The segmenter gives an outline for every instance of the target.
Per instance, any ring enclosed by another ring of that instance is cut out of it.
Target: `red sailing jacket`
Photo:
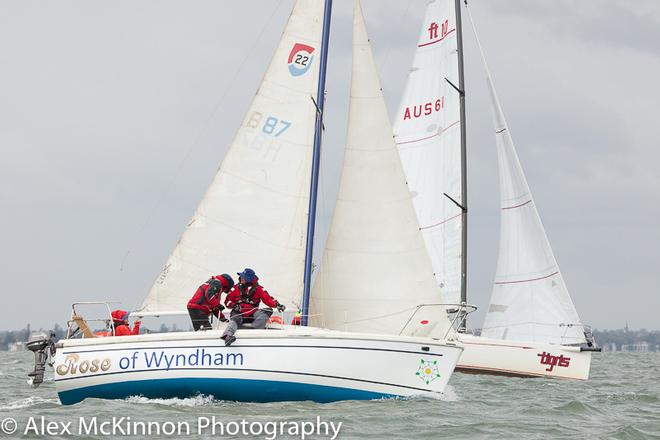
[[[256,281],[253,285],[237,284],[229,291],[225,300],[225,305],[229,308],[233,308],[236,304],[240,305],[242,316],[247,317],[252,316],[258,308],[259,304],[263,301],[263,303],[270,307],[276,307],[280,304],[261,286]]]
[[[128,320],[129,312],[119,309],[118,309],[111,312],[111,316],[113,321],[114,331],[114,336],[119,336],[138,335],[140,328],[140,321],[135,321],[132,332],[128,324]],[[112,330],[109,332],[97,332],[95,336],[113,336]]]
[[[210,286],[207,281],[198,288],[193,296],[189,301],[187,305],[187,309],[195,309],[203,311],[209,315],[213,312],[217,318],[220,304],[220,297],[222,293],[220,290],[214,295],[209,298],[207,292]],[[223,289],[229,286],[227,280],[220,276],[216,276],[215,278],[221,282]]]
[[[140,328],[140,321],[135,321],[133,330],[131,332],[129,325],[125,322],[120,323],[115,321],[113,324],[115,328],[115,332],[114,336],[119,336],[138,335]],[[100,331],[95,333],[95,336],[100,337],[106,337],[113,336],[112,331]]]
[[[136,321],[134,324],[133,330],[131,331],[127,323],[118,324],[120,323],[115,323],[115,336],[138,335],[140,328],[140,321]]]

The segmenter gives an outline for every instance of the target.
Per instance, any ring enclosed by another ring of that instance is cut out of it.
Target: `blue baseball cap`
[[[257,277],[254,270],[250,268],[245,268],[243,272],[237,273],[238,276],[241,277],[246,281],[251,283],[257,279]]]

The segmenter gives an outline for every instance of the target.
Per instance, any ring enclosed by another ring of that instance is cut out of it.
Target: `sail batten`
[[[344,162],[337,201],[325,248],[311,296],[310,320],[312,324],[332,329],[359,332],[443,337],[450,326],[445,309],[441,306],[442,296],[434,279],[432,266],[427,254],[395,142],[359,2],[356,2],[354,11],[353,66],[348,128]]]
[[[233,275],[246,267],[252,267],[272,293],[287,305],[298,305],[302,289],[305,237],[308,209],[311,156],[316,110],[312,100],[318,84],[318,55],[321,39],[324,4],[315,0],[297,0],[274,55],[243,121],[212,182],[142,306],[142,311],[185,311],[187,301],[198,286],[212,275],[225,272]]]

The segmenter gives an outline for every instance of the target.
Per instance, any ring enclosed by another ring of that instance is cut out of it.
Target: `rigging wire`
[[[393,51],[393,46],[388,46],[388,49],[386,50],[383,62],[378,71],[381,72],[386,72],[390,70],[384,70],[388,67]],[[397,28],[401,28],[403,23],[405,23],[408,17],[413,0],[409,0],[403,14],[400,17]]]

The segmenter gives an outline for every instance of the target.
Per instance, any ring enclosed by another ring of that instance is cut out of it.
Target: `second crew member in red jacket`
[[[130,329],[128,321],[129,312],[122,310],[117,309],[111,312],[113,322],[114,332],[114,336],[138,335],[140,328],[140,321],[136,320],[134,324],[133,330]]]
[[[230,316],[230,322],[223,334],[222,338],[227,346],[232,344],[236,339],[234,335],[239,326],[246,322],[251,322],[253,328],[260,329],[265,328],[267,321],[272,313],[258,308],[261,302],[270,307],[275,307],[281,312],[285,311],[285,306],[281,304],[268,294],[268,293],[262,286],[258,284],[258,278],[253,269],[247,268],[239,274],[239,284],[233,287],[228,294],[225,300],[225,305],[232,310]]]
[[[202,329],[205,330],[212,328],[209,318],[212,313],[221,320],[227,320],[221,313],[224,308],[220,302],[220,297],[223,292],[228,292],[234,285],[234,281],[230,275],[226,274],[222,274],[213,277],[199,287],[187,304],[187,308],[195,331]]]

